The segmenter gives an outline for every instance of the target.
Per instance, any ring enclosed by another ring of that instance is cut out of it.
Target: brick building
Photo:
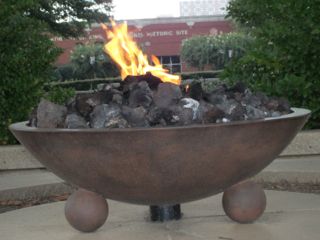
[[[190,17],[166,18],[131,20],[127,20],[129,31],[134,39],[142,47],[144,52],[149,55],[152,54],[158,56],[162,63],[173,72],[189,71],[188,67],[180,61],[180,53],[182,41],[195,35],[215,35],[231,31],[232,29],[230,22],[225,20],[223,16],[203,16],[199,17]],[[64,39],[57,37],[53,38],[57,46],[61,47],[66,51],[58,58],[57,65],[65,64],[69,62],[70,53],[76,44],[82,44],[88,42],[105,42],[105,33],[99,25],[93,25],[92,28],[87,30],[87,37],[78,39]]]

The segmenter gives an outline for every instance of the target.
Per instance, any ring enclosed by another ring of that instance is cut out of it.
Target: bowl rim
[[[12,131],[33,132],[55,132],[59,133],[76,132],[87,132],[87,133],[91,132],[95,133],[100,132],[120,132],[155,131],[162,131],[175,130],[190,129],[194,129],[210,127],[233,126],[243,125],[247,124],[260,123],[280,120],[283,119],[289,119],[300,118],[304,116],[308,117],[311,113],[310,109],[292,107],[291,110],[292,112],[288,114],[282,115],[278,117],[270,117],[262,119],[234,121],[225,123],[220,123],[198,124],[191,124],[186,126],[152,127],[146,127],[124,128],[115,128],[111,129],[105,128],[98,128],[100,129],[94,128],[73,129],[63,128],[40,128],[27,126],[28,121],[19,122],[11,124],[8,128]]]

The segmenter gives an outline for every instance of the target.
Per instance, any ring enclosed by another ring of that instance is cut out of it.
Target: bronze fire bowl
[[[290,142],[308,119],[310,111],[305,109],[293,108],[291,114],[275,118],[218,124],[196,125],[181,127],[154,128],[110,129],[43,129],[26,126],[26,122],[17,123],[10,126],[11,130],[21,143],[42,163],[50,170],[63,179],[78,186],[101,194],[106,198],[138,204],[157,205],[180,203],[203,198],[221,192],[240,181],[255,175],[273,161]]]

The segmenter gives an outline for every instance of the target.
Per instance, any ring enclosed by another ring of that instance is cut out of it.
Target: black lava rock
[[[182,94],[181,90],[179,86],[171,83],[163,83],[159,84],[158,88],[154,95],[154,97],[153,99],[156,106],[160,108],[167,108],[172,105],[174,105],[182,98]]]
[[[42,99],[37,108],[37,119],[36,123],[38,128],[63,128],[64,126],[65,119],[67,114],[67,107],[56,104],[44,99]]]
[[[134,86],[129,95],[129,106],[133,108],[142,106],[143,107],[148,108],[151,104],[153,100],[153,93],[149,87],[149,86],[146,81],[142,81],[140,82]]]
[[[42,100],[38,106],[33,112],[29,122],[30,126],[53,128],[62,127],[75,129],[80,128],[116,128],[182,126],[193,124],[224,123],[232,121],[262,119],[268,117],[278,117],[284,114],[290,113],[290,104],[286,99],[266,96],[263,92],[252,93],[243,83],[239,83],[229,88],[223,84],[217,85],[213,91],[207,92],[203,89],[201,83],[192,83],[187,91],[182,91],[180,86],[170,83],[163,83],[160,79],[153,76],[150,73],[143,76],[129,76],[120,84],[105,84],[100,86],[100,91],[89,93],[80,93],[73,99],[63,106],[52,103],[46,100]]]
[[[147,113],[147,111],[142,107],[132,108],[125,106],[123,106],[122,110],[122,114],[125,119],[126,119],[130,126],[135,127],[148,127],[149,125],[149,124],[146,117]]]
[[[65,127],[70,129],[87,128],[89,127],[85,119],[81,116],[76,113],[70,113],[72,114],[68,114],[65,121]]]
[[[121,111],[119,106],[117,105],[113,105],[103,104],[95,107],[90,115],[90,126],[93,128],[104,128],[110,126],[110,121],[114,122],[114,121],[120,117]]]

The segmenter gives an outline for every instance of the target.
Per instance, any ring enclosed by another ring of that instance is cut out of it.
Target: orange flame
[[[179,85],[181,82],[180,76],[174,75],[169,74],[167,70],[163,68],[158,58],[152,55],[151,58],[153,65],[149,64],[148,58],[139,48],[133,40],[128,33],[128,28],[126,23],[118,25],[112,20],[112,29],[109,29],[106,25],[102,24],[102,27],[106,32],[109,42],[105,44],[104,49],[105,51],[113,60],[119,66],[121,73],[121,77],[123,80],[129,75],[137,76],[138,75],[145,75],[148,71],[154,76],[160,78],[162,82],[170,82],[174,84]]]

